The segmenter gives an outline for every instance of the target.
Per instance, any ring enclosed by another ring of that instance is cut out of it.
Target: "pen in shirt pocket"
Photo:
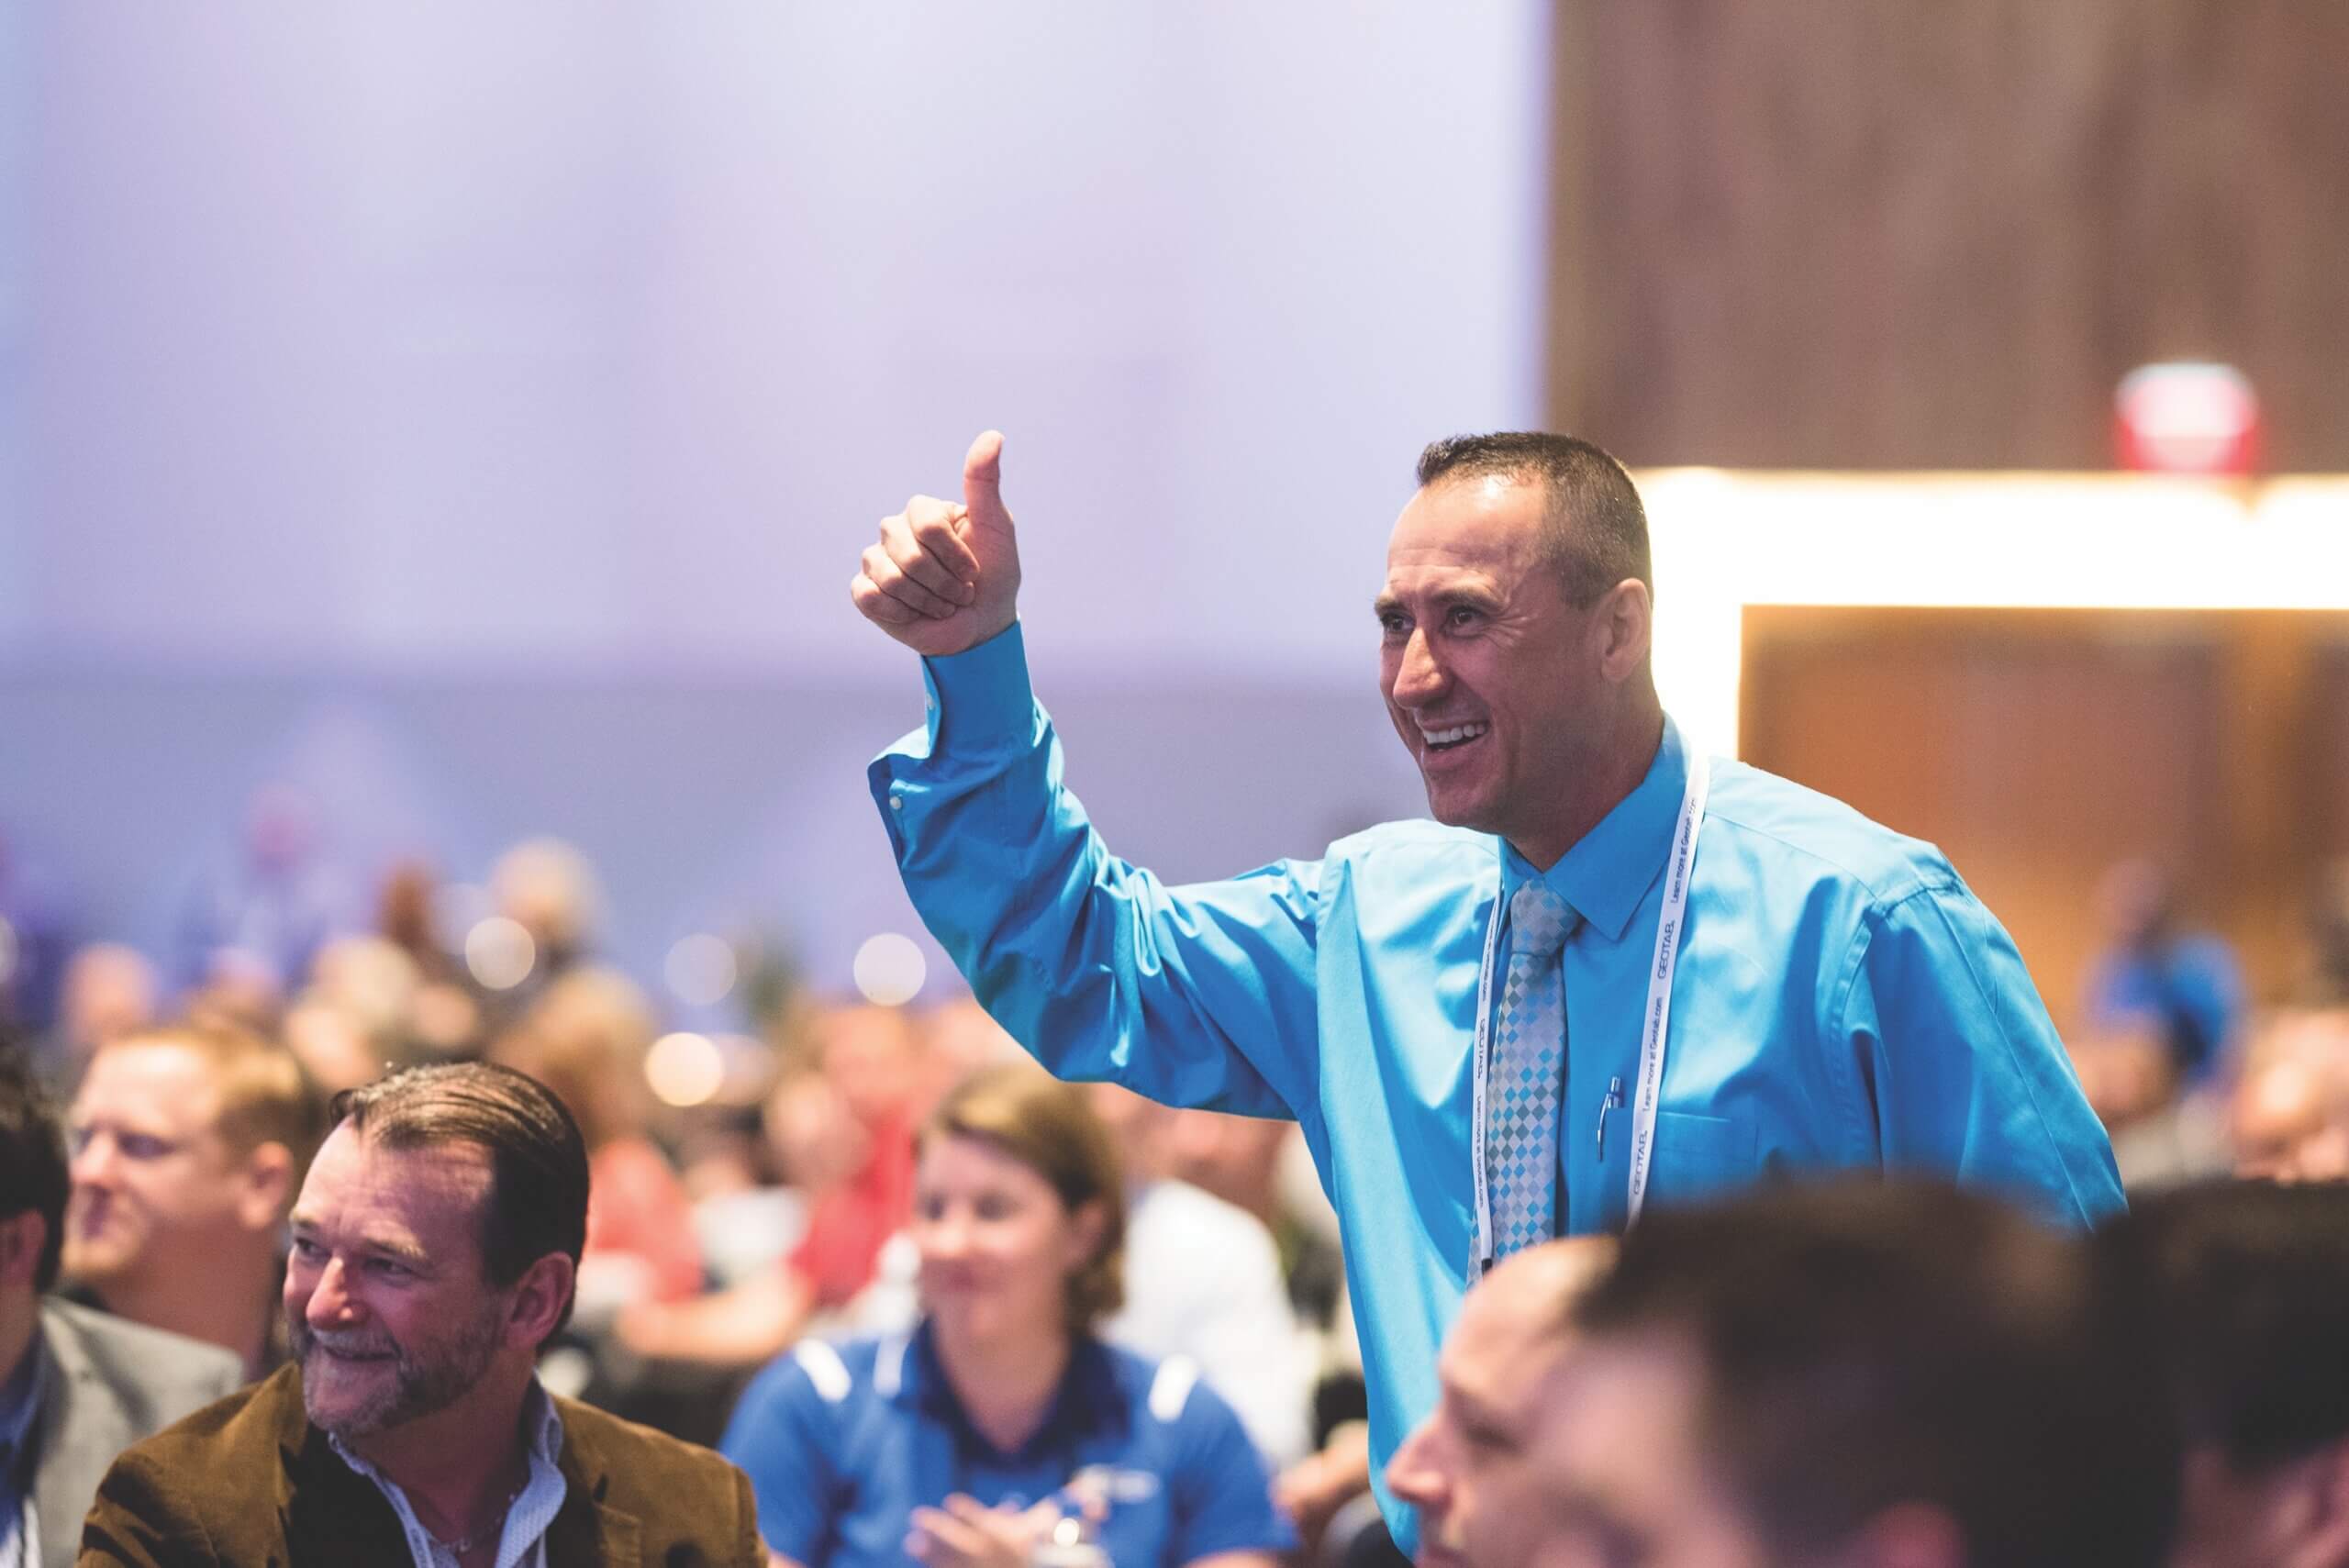
[[[1610,1077],[1610,1082],[1599,1111],[1597,1132],[1597,1158],[1601,1163],[1604,1160],[1605,1140],[1609,1112],[1621,1108],[1623,1102],[1623,1085],[1620,1076]]]

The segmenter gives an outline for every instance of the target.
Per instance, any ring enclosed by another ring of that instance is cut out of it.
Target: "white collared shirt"
[[[543,1538],[563,1503],[567,1486],[556,1464],[564,1438],[561,1418],[551,1398],[534,1378],[525,1397],[524,1420],[530,1438],[526,1483],[506,1512],[495,1568],[548,1568]],[[353,1471],[372,1480],[393,1507],[408,1546],[414,1568],[461,1568],[457,1555],[422,1526],[403,1488],[328,1433],[331,1447]]]

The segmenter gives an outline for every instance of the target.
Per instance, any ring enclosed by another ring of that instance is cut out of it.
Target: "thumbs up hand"
[[[927,656],[942,656],[963,651],[1000,633],[1013,623],[1020,575],[1015,527],[1000,495],[1001,434],[989,430],[977,437],[965,456],[961,505],[918,495],[901,511],[881,520],[878,542],[865,550],[851,585],[852,599],[862,613],[894,639]]]

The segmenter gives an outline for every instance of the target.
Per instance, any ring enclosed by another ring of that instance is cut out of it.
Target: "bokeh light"
[[[738,964],[732,947],[721,938],[707,933],[694,933],[681,939],[670,948],[663,965],[664,979],[672,994],[681,1002],[691,1006],[708,1006],[722,1001],[732,991],[738,977]]]
[[[852,964],[852,975],[857,990],[870,1002],[884,1006],[898,1006],[911,1000],[919,991],[926,977],[927,962],[918,944],[900,933],[885,932],[868,939],[857,951]]]
[[[644,1072],[653,1093],[665,1104],[681,1108],[703,1105],[716,1095],[726,1079],[726,1062],[717,1043],[706,1035],[681,1031],[663,1036],[654,1043],[646,1055]]]
[[[520,923],[507,917],[492,916],[474,922],[464,940],[464,959],[473,978],[484,988],[495,992],[512,989],[528,978],[537,962],[536,941]]]

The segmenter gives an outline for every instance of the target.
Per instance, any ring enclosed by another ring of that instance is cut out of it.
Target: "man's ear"
[[[1619,684],[1635,675],[1647,662],[1652,639],[1652,594],[1647,584],[1635,578],[1627,578],[1601,595],[1594,607],[1593,635],[1599,639],[1599,661],[1603,678]]]
[[[49,1232],[46,1218],[39,1210],[28,1208],[17,1214],[0,1218],[0,1287],[36,1289],[41,1256],[47,1243]]]
[[[552,1336],[574,1291],[577,1265],[566,1253],[553,1252],[543,1255],[529,1266],[513,1287],[513,1297],[507,1314],[507,1343],[535,1354],[542,1343]]]
[[[257,1146],[244,1160],[236,1206],[239,1222],[250,1231],[271,1230],[282,1222],[290,1207],[293,1192],[294,1158],[284,1143],[268,1140]]]

